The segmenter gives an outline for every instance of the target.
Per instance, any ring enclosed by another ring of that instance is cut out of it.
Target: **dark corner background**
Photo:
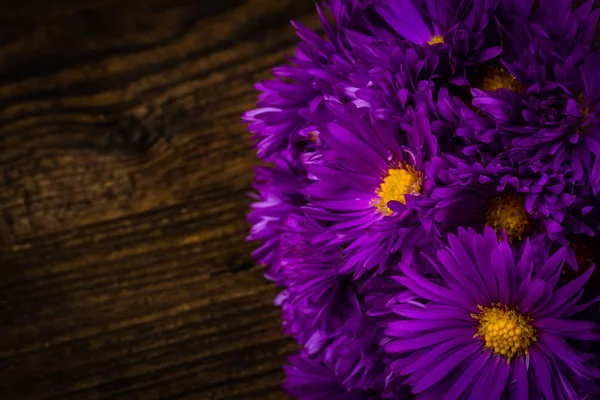
[[[298,19],[310,27],[318,27],[312,0],[16,0],[0,2],[0,400],[75,399],[281,399],[281,365],[295,346],[281,335],[279,311],[271,304],[277,290],[263,279],[261,269],[254,266],[249,254],[254,246],[246,244],[248,197],[255,159],[239,115],[255,103],[254,81],[267,78],[271,67],[284,62],[283,51],[292,51],[296,38],[288,20]]]

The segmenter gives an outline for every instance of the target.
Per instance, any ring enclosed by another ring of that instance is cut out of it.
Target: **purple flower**
[[[322,232],[323,228],[309,218],[291,213],[286,219],[279,238],[281,278],[278,283],[286,288],[278,297],[277,302],[283,309],[283,324],[285,333],[292,336],[302,344],[306,345],[307,351],[312,354],[321,350],[324,343],[340,333],[354,334],[361,329],[362,312],[355,286],[350,277],[338,274],[337,270],[341,259],[342,249],[336,245],[315,247],[311,244],[314,236]]]
[[[275,303],[282,307],[282,329],[302,346],[297,355],[290,358],[285,386],[290,395],[307,400],[454,399],[600,399],[600,319],[599,274],[595,272],[600,222],[600,54],[591,48],[600,11],[592,9],[592,1],[529,0],[329,0],[317,8],[323,31],[314,32],[294,21],[300,42],[288,65],[273,69],[274,78],[256,85],[261,92],[256,110],[244,113],[260,160],[269,165],[257,167],[249,221],[252,226],[248,239],[262,242],[252,256],[267,267],[266,277],[283,289]]]
[[[426,173],[434,178],[433,189],[427,198],[419,199],[417,203],[421,209],[419,216],[424,227],[429,232],[444,235],[448,233],[455,233],[458,227],[472,227],[480,231],[487,225],[494,227],[500,237],[505,232],[510,240],[521,240],[532,233],[543,232],[537,225],[533,226],[533,221],[537,216],[527,212],[525,207],[524,196],[513,191],[503,191],[504,187],[498,178],[493,179],[488,176],[479,176],[485,169],[480,166],[469,164],[457,158],[447,155],[443,157],[436,157],[428,166]]]
[[[410,117],[405,124],[373,124],[352,105],[341,111],[337,120],[324,126],[319,132],[324,144],[322,158],[305,166],[314,182],[303,190],[309,201],[305,211],[329,228],[323,234],[317,237],[315,243],[339,244],[347,246],[340,272],[353,272],[357,277],[377,267],[380,273],[387,267],[388,257],[402,246],[415,246],[423,236],[418,220],[411,206],[415,198],[425,194],[423,188],[427,188],[429,177],[422,175],[425,165],[437,152],[437,142],[431,131],[424,108],[409,112]]]
[[[376,6],[376,10],[392,29],[403,38],[417,44],[432,44],[443,43],[444,27],[434,24],[432,20],[423,15],[424,13],[416,2],[411,0],[402,0],[398,1],[381,1]],[[448,11],[448,4],[444,4],[440,8],[442,12]]]
[[[474,162],[485,163],[492,159],[493,155],[497,154],[502,150],[498,142],[495,122],[487,116],[478,114],[476,110],[469,106],[459,97],[450,95],[448,88],[442,86],[434,97],[432,89],[428,91],[426,95],[420,97],[417,103],[424,103],[429,111],[432,131],[436,135],[441,151]]]
[[[354,333],[342,332],[330,340],[323,349],[323,361],[339,376],[343,376],[345,386],[353,388],[360,388],[365,390],[374,389],[381,392],[384,388],[386,367],[383,349],[378,345],[382,335],[382,330],[378,325],[379,319],[365,316],[361,322],[361,329]]]
[[[448,52],[449,61],[452,72],[451,82],[457,84],[466,84],[465,73],[467,68],[474,64],[486,62],[498,56],[502,51],[497,42],[494,25],[488,26],[490,14],[495,7],[495,2],[484,0],[480,1],[442,0],[438,1],[414,0],[403,0],[393,1],[385,0],[377,3],[375,8],[384,21],[401,37],[416,44],[434,46],[441,52]]]
[[[588,363],[593,356],[572,345],[571,341],[598,341],[600,337],[593,331],[598,328],[594,323],[576,319],[577,314],[588,308],[592,303],[579,303],[583,287],[590,277],[593,268],[568,284],[558,285],[566,253],[565,249],[535,257],[527,240],[521,251],[515,252],[506,240],[499,242],[493,229],[488,227],[482,236],[472,230],[460,229],[457,236],[448,235],[448,245],[442,247],[428,260],[439,273],[440,279],[427,279],[420,274],[416,265],[408,259],[399,266],[405,275],[394,278],[416,298],[408,300],[404,293],[390,307],[397,316],[389,322],[385,350],[397,357],[390,368],[406,378],[417,398],[446,399],[470,398],[495,400],[507,397],[511,399],[546,398],[585,398],[600,375],[600,371]]]
[[[370,107],[374,119],[382,120],[399,119],[403,118],[409,106],[414,106],[419,98],[426,95],[431,86],[430,82],[448,74],[440,64],[440,54],[435,49],[396,39],[388,42],[369,42],[370,38],[354,34],[351,36],[356,44],[356,51],[359,55],[362,51],[361,59],[368,60],[363,64],[357,64],[356,69],[361,72],[354,77],[357,82],[344,88],[350,100],[358,107]],[[360,77],[363,81],[357,81],[356,77]]]
[[[316,324],[312,323],[306,324],[301,332],[305,336],[298,338],[303,347],[298,355],[311,363],[316,362],[321,367],[325,367],[336,381],[336,386],[343,386],[343,393],[362,393],[379,398],[383,396],[395,397],[401,392],[408,393],[404,387],[391,393],[384,392],[387,367],[384,350],[379,345],[382,335],[381,316],[366,314],[373,307],[366,302],[364,290],[358,291],[358,287],[364,288],[364,282],[349,282],[344,282],[346,293],[352,293],[352,308],[342,302],[332,302],[332,308],[322,307],[320,317],[329,319]],[[284,328],[303,321],[307,322],[308,313],[302,313],[308,307],[319,308],[319,301],[294,304],[291,308],[295,313],[290,320],[286,317],[284,304]],[[326,288],[323,284],[320,289],[312,289],[306,286],[301,290],[294,290],[294,283],[283,295],[304,296],[308,293],[315,299],[324,298],[313,294]],[[327,273],[320,275],[309,273],[314,276],[311,283],[317,286],[324,276],[333,276]],[[308,386],[320,384],[321,380],[309,376],[303,383]],[[306,266],[298,266],[297,274],[302,275]],[[333,293],[323,292],[324,297],[333,297]],[[352,316],[343,310],[352,310]]]
[[[584,188],[566,184],[572,173],[567,166],[562,165],[556,166],[539,160],[527,158],[515,151],[507,154],[503,154],[487,162],[485,167],[478,163],[470,163],[457,159],[453,159],[455,166],[450,168],[450,174],[454,175],[455,182],[460,181],[461,186],[474,184],[485,185],[494,184],[496,193],[515,192],[522,199],[524,210],[532,220],[541,220],[550,236],[563,231],[561,225],[568,215],[572,217],[574,211],[578,208],[575,203],[577,199],[589,197]],[[577,232],[567,230],[567,233],[582,233],[579,228]],[[591,233],[589,227],[587,233]]]
[[[300,208],[307,203],[301,192],[306,183],[305,172],[294,167],[284,159],[275,159],[272,167],[255,167],[255,179],[253,186],[255,193],[251,194],[255,200],[248,215],[248,221],[253,225],[247,240],[261,240],[261,245],[252,253],[253,257],[258,263],[268,265],[269,269],[266,275],[272,280],[282,285],[283,274],[281,261],[286,251],[281,245],[280,240],[282,233],[289,229],[284,225],[289,215],[300,212]]]
[[[579,61],[570,58],[563,66],[557,67],[551,76],[534,69],[524,71],[518,66],[506,66],[521,81],[529,81],[530,85],[523,94],[501,89],[495,92],[472,89],[474,99],[473,105],[489,116],[496,122],[498,134],[506,148],[527,152],[530,157],[563,169],[568,167],[572,172],[570,183],[592,186],[596,192],[600,178],[600,168],[595,167],[600,153],[600,87],[597,82],[600,75],[600,53],[588,56]]]
[[[288,57],[291,64],[277,67],[271,71],[275,78],[257,83],[256,88],[260,93],[257,108],[243,114],[242,119],[246,123],[253,136],[259,158],[270,162],[274,158],[284,156],[291,162],[297,161],[304,147],[310,139],[309,134],[313,125],[318,121],[329,119],[328,111],[324,106],[324,100],[330,98],[345,99],[344,90],[339,87],[342,83],[350,80],[349,75],[353,70],[355,59],[347,44],[345,29],[356,31],[368,31],[369,25],[361,13],[362,9],[357,2],[345,4],[339,0],[335,0],[328,6],[335,18],[336,26],[328,21],[325,10],[318,8],[321,23],[327,35],[326,39],[297,22],[293,23],[299,37],[303,40],[298,44],[294,57]]]
[[[501,0],[499,4],[499,9],[497,17],[501,22],[502,29],[504,53],[504,58],[509,61],[523,60],[523,55],[530,56],[532,47],[536,49],[535,53],[540,57],[552,68],[561,58],[565,59],[575,50],[591,52],[597,20],[600,14],[600,9],[592,10],[593,0],[581,1],[576,9],[572,0],[544,0],[538,7],[534,7],[534,0]]]
[[[284,366],[287,377],[283,385],[284,388],[289,395],[293,396],[299,400],[376,400],[380,398],[377,392],[373,390],[367,390],[356,388],[347,388],[343,383],[344,376],[335,375],[337,374],[325,365],[321,357],[317,357],[313,358],[300,355],[298,356],[290,356],[289,361],[290,365]]]
[[[258,109],[246,112],[243,116],[243,120],[248,123],[249,130],[255,134],[254,138],[256,142],[258,157],[269,161],[275,156],[280,155],[284,152],[289,150],[289,147],[302,140],[301,130],[309,124],[300,116],[300,110],[308,108],[313,104],[318,106],[318,93],[308,85],[286,82],[282,80],[270,80],[257,84],[255,88],[263,93],[259,96]],[[299,76],[305,71],[301,70],[294,71],[294,67],[284,66],[272,73],[284,76],[292,76],[297,82],[304,77]],[[312,76],[305,78],[313,80]]]

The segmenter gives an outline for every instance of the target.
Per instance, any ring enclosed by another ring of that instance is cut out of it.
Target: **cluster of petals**
[[[243,115],[262,165],[256,167],[249,221],[252,226],[248,240],[259,242],[253,256],[266,270],[265,276],[282,289],[275,302],[281,307],[283,331],[299,343],[301,349],[288,360],[284,389],[299,400],[456,399],[520,400],[531,399],[600,399],[600,280],[594,265],[599,256],[600,196],[600,53],[593,46],[599,12],[590,0],[329,0],[316,7],[323,28],[317,33],[294,21],[300,42],[287,64],[273,69],[273,78],[257,84],[258,106]]]

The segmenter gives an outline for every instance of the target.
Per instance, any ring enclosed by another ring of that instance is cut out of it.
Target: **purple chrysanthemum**
[[[382,18],[400,37],[417,44],[435,46],[443,53],[447,53],[449,64],[452,71],[450,82],[456,84],[463,84],[467,82],[465,76],[467,68],[475,64],[486,62],[498,56],[502,51],[495,36],[488,32],[494,30],[493,24],[489,24],[490,14],[495,8],[495,1],[491,0],[472,1],[452,0],[427,1],[397,0],[386,0],[377,2],[375,8]]]
[[[406,124],[373,124],[353,106],[349,105],[346,109],[340,111],[338,119],[319,130],[319,136],[323,141],[322,157],[318,160],[304,165],[314,182],[303,190],[309,201],[306,211],[329,228],[317,239],[316,243],[335,243],[346,246],[344,259],[339,272],[351,272],[359,276],[376,267],[380,273],[387,267],[387,258],[402,246],[414,247],[425,237],[411,204],[428,188],[428,178],[422,174],[426,163],[438,153],[437,142],[427,121],[426,111],[422,108],[410,112]]]
[[[592,47],[599,9],[593,9],[591,0],[330,0],[317,7],[323,32],[314,32],[299,23],[293,23],[301,40],[288,64],[273,70],[274,79],[256,85],[261,92],[257,109],[244,114],[262,165],[256,169],[249,239],[263,242],[252,256],[267,267],[265,275],[283,289],[275,302],[282,308],[283,331],[302,345],[298,355],[291,358],[285,387],[289,394],[305,400],[367,400],[415,398],[424,399],[599,399],[600,334],[600,276],[592,267],[600,258],[598,235],[600,218],[600,54]]]
[[[585,226],[580,217],[594,208],[587,202],[588,209],[583,210],[580,204],[575,204],[578,199],[589,199],[589,194],[583,189],[566,184],[572,174],[568,168],[522,158],[514,154],[512,157],[502,155],[488,161],[485,165],[470,162],[447,155],[444,160],[439,159],[431,164],[444,172],[436,174],[436,186],[429,199],[423,200],[430,208],[426,215],[439,224],[442,232],[449,232],[459,226],[478,226],[489,225],[499,229],[504,228],[511,238],[517,237],[521,240],[525,236],[536,231],[546,233],[555,240],[560,240],[561,235],[579,233],[593,234],[592,228]],[[573,220],[579,217],[581,222],[575,225]]]
[[[280,237],[287,229],[285,222],[288,216],[300,212],[300,208],[306,204],[305,198],[301,195],[301,191],[305,184],[305,174],[300,170],[292,166],[287,160],[277,158],[274,162],[275,168],[259,167],[255,168],[255,181],[252,187],[257,191],[252,195],[255,201],[247,218],[252,225],[248,240],[261,240],[262,242],[258,249],[254,251],[253,256],[260,264],[270,265],[268,275],[272,281],[282,283],[283,266],[281,262],[286,249],[281,246]]]
[[[321,357],[311,357],[299,355],[290,357],[289,361],[290,365],[284,367],[287,377],[283,387],[289,394],[300,400],[377,400],[381,398],[380,393],[374,390],[368,390],[357,388],[347,388],[343,383],[344,377],[338,375],[330,368],[325,365]]]
[[[290,214],[285,220],[279,236],[279,265],[281,271],[277,283],[286,289],[278,296],[277,303],[283,307],[283,322],[284,332],[307,346],[309,352],[314,353],[322,348],[322,343],[341,333],[355,333],[361,329],[362,312],[355,286],[351,278],[337,273],[338,266],[341,261],[342,250],[338,245],[314,247],[311,243],[314,237],[324,230],[316,222],[297,214]]]
[[[558,283],[566,253],[564,249],[543,257],[535,257],[528,243],[516,254],[506,240],[499,242],[493,229],[486,228],[483,236],[472,230],[459,230],[458,236],[448,235],[448,245],[441,247],[429,261],[439,273],[440,279],[427,279],[417,272],[420,267],[409,261],[400,264],[405,275],[394,278],[415,296],[412,300],[403,294],[390,307],[398,317],[391,321],[387,330],[386,351],[397,356],[390,369],[403,376],[418,398],[427,399],[527,399],[531,398],[562,399],[585,398],[589,393],[580,390],[592,390],[594,381],[600,378],[600,372],[587,362],[593,357],[571,345],[571,340],[587,341],[599,339],[594,322],[577,320],[572,317],[591,305],[579,303],[583,287],[593,271],[593,267],[578,278],[564,285]]]
[[[473,89],[473,105],[492,117],[497,123],[499,135],[507,147],[528,153],[530,158],[552,165],[555,169],[562,165],[568,165],[572,172],[570,183],[578,185],[593,185],[596,189],[600,178],[600,170],[596,166],[600,148],[600,106],[600,88],[597,83],[600,72],[600,54],[594,54],[571,66],[570,70],[555,73],[553,77],[537,77],[537,82],[528,87],[523,94],[507,91],[497,93]],[[527,79],[519,75],[520,71],[515,69],[516,78]]]
[[[507,61],[521,63],[532,60],[531,56],[543,59],[548,70],[552,70],[556,64],[565,59],[575,50],[590,52],[592,48],[597,20],[600,15],[600,9],[592,10],[593,0],[580,1],[566,0],[543,0],[538,3],[534,0],[501,0],[499,4],[499,8],[496,18],[500,21],[501,29],[500,33],[503,38],[503,53]],[[532,54],[531,49],[537,48],[536,54]],[[577,7],[573,7],[575,3],[579,3]]]
[[[329,98],[346,99],[342,85],[350,86],[355,74],[352,66],[356,61],[346,37],[346,29],[355,32],[369,32],[370,26],[363,13],[363,8],[357,0],[332,0],[326,9],[318,8],[320,19],[327,36],[324,38],[297,22],[292,22],[301,40],[296,49],[295,55],[289,57],[290,64],[277,67],[272,70],[275,79],[263,81],[255,86],[261,92],[256,109],[244,113],[242,118],[252,133],[259,158],[269,162],[278,157],[284,156],[290,161],[297,161],[303,147],[310,139],[308,135],[315,122],[328,119],[328,111],[323,102]],[[334,16],[334,25],[328,19],[327,10]]]
[[[418,203],[422,210],[419,215],[423,225],[428,232],[438,233],[444,236],[449,233],[455,233],[459,227],[472,227],[480,231],[486,226],[493,226],[498,235],[502,235],[502,230],[506,231],[510,240],[522,240],[531,234],[546,233],[544,227],[534,223],[537,216],[527,211],[523,195],[510,190],[504,191],[506,184],[499,178],[479,174],[486,172],[475,165],[464,162],[458,158],[447,155],[443,157],[436,157],[430,164],[426,173],[434,178],[433,189],[427,198],[419,199]]]

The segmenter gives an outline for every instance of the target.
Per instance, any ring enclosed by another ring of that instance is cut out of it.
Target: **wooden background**
[[[318,27],[312,0],[20,0],[0,4],[0,400],[41,399],[281,399],[281,365],[295,346],[280,333],[279,311],[271,304],[277,290],[265,281],[249,256],[252,246],[243,242],[249,228],[245,220],[254,156],[239,114],[256,103],[253,82],[268,77],[270,68],[284,61],[282,53],[293,49],[296,38],[288,22],[295,18],[314,28]]]

